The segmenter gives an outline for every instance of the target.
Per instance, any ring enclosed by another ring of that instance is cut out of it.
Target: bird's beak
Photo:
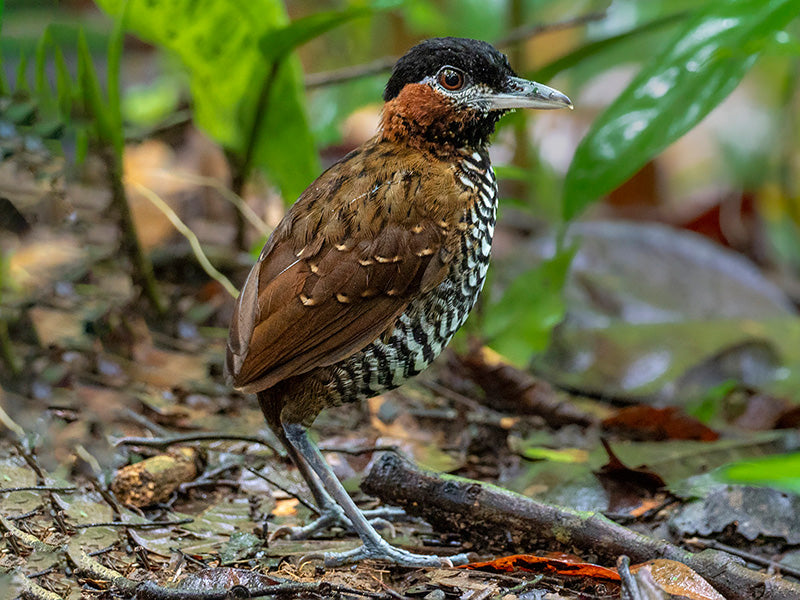
[[[504,91],[493,92],[486,97],[490,110],[505,110],[521,108],[546,109],[573,108],[572,102],[566,95],[555,89],[539,83],[516,77],[508,77]]]

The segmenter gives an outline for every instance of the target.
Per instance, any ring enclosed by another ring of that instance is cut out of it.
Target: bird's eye
[[[463,73],[453,68],[444,68],[439,72],[438,79],[439,84],[446,89],[453,91],[461,89],[464,85],[464,77]]]

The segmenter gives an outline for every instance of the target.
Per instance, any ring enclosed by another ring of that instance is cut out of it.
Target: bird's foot
[[[334,527],[339,527],[351,531],[355,530],[350,521],[345,515],[342,509],[335,504],[322,510],[321,514],[318,518],[304,526],[284,526],[277,529],[268,537],[270,541],[283,537],[295,540],[308,539],[319,533]],[[394,507],[382,507],[376,509],[364,510],[363,514],[373,526],[379,529],[388,528],[392,537],[395,536],[394,526],[390,523],[411,518],[402,509]]]
[[[381,544],[364,544],[352,550],[343,552],[308,555],[301,559],[301,564],[316,559],[323,559],[325,567],[335,567],[364,560],[385,560],[401,566],[412,567],[451,567],[467,563],[470,559],[466,553],[443,557],[435,555],[428,555],[416,554],[393,546],[383,540]]]

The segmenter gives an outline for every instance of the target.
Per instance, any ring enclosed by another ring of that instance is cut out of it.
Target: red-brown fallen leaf
[[[561,576],[584,577],[600,580],[619,582],[620,578],[616,570],[589,563],[575,562],[557,558],[524,554],[501,557],[491,561],[470,563],[457,568],[498,573],[504,573],[516,571],[523,571]]]
[[[720,436],[714,431],[695,419],[683,413],[676,407],[656,408],[645,405],[637,405],[620,409],[614,415],[603,420],[602,425],[605,430],[625,431],[649,439],[663,440],[668,439],[675,439],[709,441],[715,441]]]
[[[656,492],[665,486],[664,480],[655,472],[643,465],[633,468],[627,466],[617,457],[606,440],[600,439],[609,457],[609,462],[594,473],[608,494],[608,509],[613,512],[629,512],[639,506],[644,498],[649,498],[655,496]]]
[[[631,572],[635,573],[643,569],[649,570],[653,581],[660,586],[662,590],[672,595],[683,597],[693,600],[724,600],[723,596],[716,591],[709,583],[692,569],[682,563],[665,559],[656,559],[631,567]]]
[[[621,481],[646,491],[650,495],[666,485],[663,479],[656,473],[643,465],[633,468],[629,467],[622,462],[613,451],[607,440],[601,438],[601,442],[609,457],[609,462],[601,467],[601,468],[596,474],[601,480],[606,479],[611,479]]]

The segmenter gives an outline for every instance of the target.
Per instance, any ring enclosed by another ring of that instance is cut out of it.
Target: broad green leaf
[[[258,43],[266,34],[287,24],[288,20],[283,3],[278,0],[231,1],[227,0],[129,0],[127,27],[143,39],[177,54],[189,74],[196,124],[237,157],[244,157],[266,79],[271,67],[263,58]],[[269,113],[262,126],[269,134],[260,136],[255,154],[287,198],[295,198],[319,171],[319,165],[311,134],[308,129],[300,64],[296,57],[289,57],[279,70],[270,90]],[[119,14],[123,0],[98,0],[98,4],[111,15]]]
[[[577,149],[565,182],[564,193],[564,217],[570,219],[599,197],[623,182],[651,158],[695,125],[735,88],[773,35],[800,13],[800,4],[795,0],[721,0],[705,7],[687,22],[663,51],[648,63],[617,99],[596,121]]]
[[[789,491],[800,494],[800,453],[794,453],[767,457],[760,459],[732,464],[719,470],[723,480],[735,483],[768,486]]]
[[[489,341],[489,346],[516,364],[524,365],[534,353],[545,349],[549,341],[551,331],[564,317],[565,305],[562,293],[571,262],[578,247],[574,246],[556,253],[554,257],[546,260],[515,279],[508,287],[500,300],[488,309],[484,324],[484,334]]]

